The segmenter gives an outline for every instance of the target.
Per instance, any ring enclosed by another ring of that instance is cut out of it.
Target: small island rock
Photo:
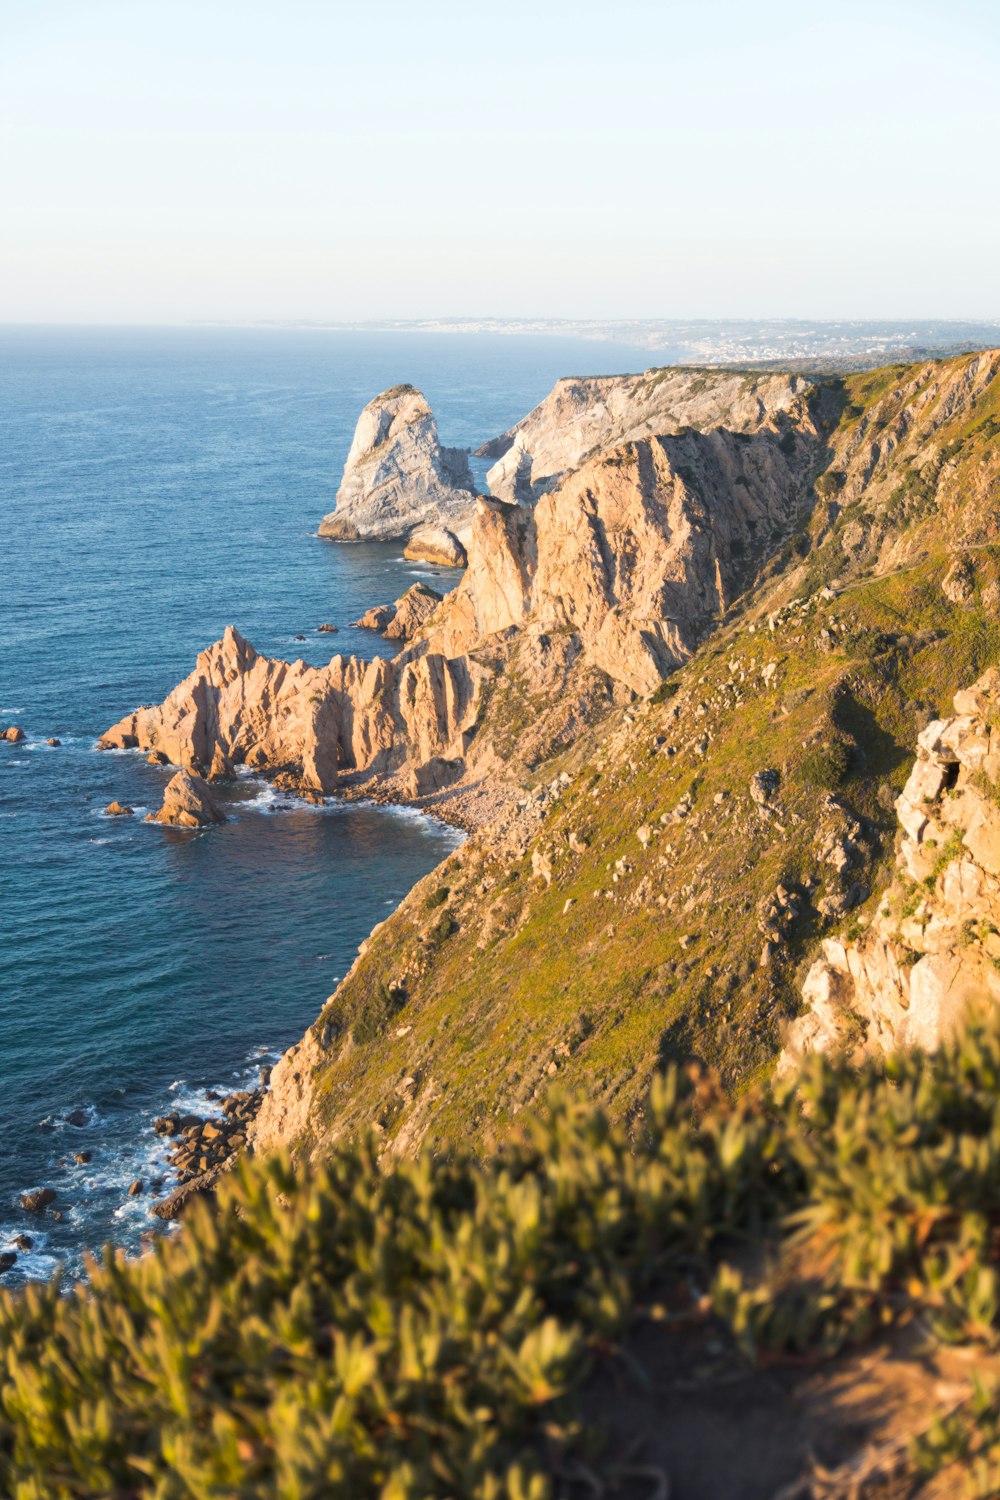
[[[22,1209],[28,1212],[40,1212],[56,1201],[56,1194],[51,1188],[40,1188],[22,1195],[20,1200]]]
[[[133,816],[134,810],[131,806],[125,805],[115,799],[105,807],[105,815],[114,817]]]
[[[225,823],[225,819],[206,781],[186,770],[181,770],[173,777],[165,788],[163,805],[158,811],[147,815],[147,820],[178,827],[194,828]]]
[[[0,732],[0,738],[10,743],[21,743],[25,738],[25,734],[22,728],[15,725],[11,725]]]
[[[426,525],[417,528],[409,535],[404,550],[404,557],[409,560],[419,561],[451,567],[465,567],[468,559],[465,548],[456,536],[448,529],[435,525]]]

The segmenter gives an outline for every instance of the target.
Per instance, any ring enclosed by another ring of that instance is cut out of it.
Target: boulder
[[[56,1193],[48,1188],[40,1188],[22,1195],[20,1200],[22,1209],[28,1212],[40,1212],[56,1201]]]
[[[384,628],[384,634],[387,639],[411,640],[434,613],[437,607],[442,601],[442,595],[420,581],[412,585],[402,597],[395,602],[392,618]]]
[[[322,623],[317,628],[320,633],[338,633],[338,627],[331,623]]]
[[[0,738],[10,743],[21,743],[26,737],[23,729],[15,725],[11,725],[0,732]]]
[[[76,1164],[82,1165],[86,1165],[90,1163],[92,1159],[92,1152],[86,1150],[74,1153],[74,1160]]]
[[[165,788],[163,805],[158,811],[147,815],[147,820],[167,825],[188,828],[196,828],[225,823],[226,819],[215,800],[206,781],[186,770],[181,770],[173,777]]]
[[[131,806],[125,805],[115,799],[105,807],[105,815],[115,817],[133,816],[134,810]]]
[[[6,1252],[0,1252],[0,1276],[13,1267],[17,1260],[17,1256],[15,1252],[10,1251]]]
[[[425,525],[417,528],[409,535],[404,550],[404,557],[410,560],[463,569],[468,562],[466,549],[452,531],[437,525]]]
[[[18,1233],[13,1238],[14,1245],[20,1250],[27,1252],[32,1250],[34,1242],[31,1236],[23,1233]]]
[[[395,616],[395,605],[388,605],[384,606],[374,606],[351,624],[355,627],[384,632]]]
[[[339,540],[399,540],[424,524],[434,524],[461,534],[471,523],[475,488],[465,451],[441,447],[435,420],[424,395],[411,385],[401,385],[379,394],[364,409],[359,418],[337,497],[336,508],[321,521],[319,535]]]
[[[161,766],[170,764],[169,759],[163,751],[156,749],[152,749],[147,757],[147,763],[156,766]]]
[[[61,747],[61,740],[57,737],[48,737],[45,743],[51,747]]]
[[[143,1182],[138,1179],[132,1182],[128,1189],[128,1197],[133,1198],[139,1196],[143,1193]]]

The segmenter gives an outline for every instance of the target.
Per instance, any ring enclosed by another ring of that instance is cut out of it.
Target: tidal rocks
[[[438,525],[425,525],[417,528],[411,533],[404,548],[404,557],[410,560],[456,568],[465,567],[467,563],[466,549],[452,531]]]
[[[12,725],[0,731],[0,738],[10,743],[19,743],[24,741],[26,737],[24,731],[20,726]]]
[[[134,1198],[142,1195],[144,1189],[144,1185],[141,1179],[136,1179],[129,1186],[127,1194],[128,1198]]]
[[[320,624],[317,628],[318,632],[332,634],[338,633],[338,627],[335,625],[329,622]]]
[[[19,1250],[27,1252],[32,1250],[34,1242],[31,1236],[23,1233],[18,1233],[13,1238],[13,1243]]]
[[[169,758],[163,751],[156,749],[151,750],[146,758],[148,764],[156,766],[162,766],[170,764]]]
[[[46,1187],[37,1189],[21,1195],[21,1206],[23,1210],[34,1213],[41,1212],[55,1202],[57,1195],[52,1189]]]
[[[134,810],[131,806],[125,805],[118,800],[114,800],[105,807],[105,815],[112,817],[129,817],[134,815]]]
[[[337,497],[336,509],[321,521],[319,535],[341,540],[393,540],[407,537],[416,529],[431,522],[461,536],[471,520],[475,488],[465,450],[443,448],[439,443],[435,419],[423,394],[410,385],[401,385],[379,394],[364,409],[359,418]]]
[[[158,811],[147,815],[147,820],[167,825],[188,828],[195,828],[221,824],[226,820],[207,783],[200,777],[186,770],[182,770],[173,777],[165,788],[163,805]]]
[[[395,617],[396,605],[386,605],[384,606],[373,606],[360,617],[352,623],[354,627],[373,630],[382,633]]]
[[[212,1192],[220,1176],[232,1166],[238,1153],[246,1145],[248,1129],[263,1100],[263,1089],[237,1091],[223,1099],[221,1117],[165,1116],[153,1121],[154,1134],[174,1137],[168,1152],[168,1160],[178,1179],[178,1186],[164,1199],[152,1205],[149,1212],[162,1219],[175,1219],[195,1197]],[[138,1196],[130,1189],[130,1196]]]
[[[85,1150],[74,1153],[74,1162],[79,1165],[88,1165],[92,1160],[92,1151]]]
[[[46,738],[46,744],[51,747],[60,747],[62,742],[59,738],[54,736]]]
[[[17,1256],[15,1252],[9,1251],[7,1252],[0,1252],[0,1275],[4,1274],[16,1264]]]

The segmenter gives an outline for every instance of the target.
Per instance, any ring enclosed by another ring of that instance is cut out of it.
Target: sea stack
[[[338,493],[336,507],[320,524],[319,535],[339,540],[369,540],[388,541],[406,539],[419,529],[430,525],[446,533],[441,544],[450,557],[459,557],[463,534],[468,533],[474,511],[475,491],[466,450],[441,447],[433,413],[424,395],[412,385],[399,385],[376,396],[361,412]]]

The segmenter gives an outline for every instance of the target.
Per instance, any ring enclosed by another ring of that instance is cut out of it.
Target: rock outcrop
[[[475,489],[465,451],[440,446],[435,419],[423,394],[410,385],[400,385],[380,394],[365,407],[359,418],[338,493],[336,507],[320,524],[319,535],[341,540],[395,540],[409,537],[415,532],[431,525],[460,539],[471,521]]]
[[[404,549],[404,557],[410,560],[456,568],[465,567],[467,562],[466,549],[452,531],[440,526],[426,525],[419,527],[410,534]]]
[[[461,758],[475,729],[481,689],[490,672],[469,659],[451,659],[430,650],[414,658],[405,653],[391,662],[337,656],[320,668],[263,657],[230,625],[221,640],[199,655],[194,671],[159,706],[139,708],[104,734],[99,747],[157,749],[176,765],[201,775],[214,763],[282,774],[287,783],[324,793],[334,791],[343,773],[393,772],[406,765],[417,767],[437,756]]]
[[[221,824],[227,821],[205,780],[187,770],[181,770],[166,784],[162,806],[155,812],[147,815],[147,821],[185,828],[197,828]]]
[[[416,582],[393,605],[372,607],[353,624],[359,627],[378,631],[387,639],[405,642],[410,641],[433,615],[442,600],[441,595],[423,583]]]
[[[808,1010],[790,1025],[780,1067],[787,1072],[809,1051],[847,1052],[863,1057],[910,1045],[932,1050],[978,1010],[1000,1003],[1000,673],[993,667],[970,688],[954,696],[955,717],[932,722],[919,736],[916,762],[896,807],[902,832],[896,876],[868,930],[855,942],[826,939],[802,986]]]
[[[819,436],[802,404],[798,425],[763,425],[754,434],[717,430],[630,441],[585,464],[529,507],[481,497],[470,543],[469,569],[435,621],[435,639],[445,651],[467,651],[486,636],[531,622],[541,631],[571,631],[579,638],[584,661],[641,694],[649,693],[693,649],[755,577],[761,564],[800,518],[808,496]]]
[[[560,480],[602,452],[642,438],[680,434],[690,429],[751,433],[771,429],[811,427],[810,403],[815,389],[804,377],[784,374],[751,374],[728,370],[664,369],[652,369],[641,375],[561,379],[546,398],[511,429],[480,447],[477,455],[498,460],[486,477],[492,494],[511,503],[529,503],[556,486]]]
[[[10,743],[20,743],[24,741],[26,737],[23,730],[20,726],[12,725],[0,731],[0,739]]]

